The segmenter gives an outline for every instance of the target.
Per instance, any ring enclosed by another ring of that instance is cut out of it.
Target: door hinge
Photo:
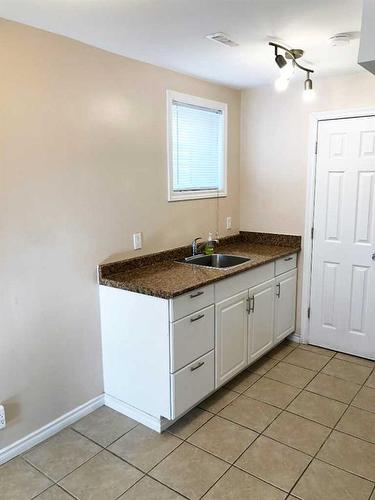
[[[314,237],[314,227],[311,227],[311,239],[315,238]]]
[[[308,307],[307,315],[308,319],[310,319],[311,313],[311,309],[312,308]]]
[[[318,149],[318,142],[316,142],[315,145],[315,155],[317,155]]]

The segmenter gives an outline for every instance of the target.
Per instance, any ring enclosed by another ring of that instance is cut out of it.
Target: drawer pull
[[[190,369],[192,372],[198,369],[204,365],[205,363],[206,362],[202,361],[200,362],[196,365],[191,367]]]
[[[205,293],[203,291],[199,291],[194,294],[190,294],[190,298],[194,298],[202,295]]]
[[[285,261],[289,261],[293,260],[293,257],[288,257],[283,260]]]
[[[190,321],[193,322],[197,321],[203,318],[204,318],[205,314],[201,314],[199,315],[191,318]]]

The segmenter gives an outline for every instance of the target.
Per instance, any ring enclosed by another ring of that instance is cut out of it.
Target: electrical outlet
[[[142,247],[142,233],[134,233],[133,236],[133,246],[134,250],[141,249]]]
[[[231,217],[227,217],[226,220],[226,229],[229,230],[232,228],[232,219]]]
[[[6,420],[5,413],[5,409],[3,405],[0,405],[0,429],[2,429],[6,427]]]

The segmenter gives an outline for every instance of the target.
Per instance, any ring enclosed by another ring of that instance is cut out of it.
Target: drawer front
[[[214,285],[208,285],[208,286],[197,289],[175,298],[171,300],[171,321],[175,321],[188,315],[189,315],[214,303]]]
[[[214,348],[214,305],[212,305],[175,322],[171,324],[170,343],[170,353],[171,359],[170,365],[172,373],[180,369]]]
[[[223,280],[215,284],[215,296],[216,302],[219,302],[243,291],[258,285],[273,278],[274,276],[274,262],[270,262],[234,276]]]
[[[276,261],[275,268],[275,274],[276,276],[289,271],[297,267],[297,254],[293,254],[285,257],[280,258]]]
[[[186,367],[171,375],[172,409],[172,419],[177,418],[197,403],[214,390],[214,351],[211,351]]]

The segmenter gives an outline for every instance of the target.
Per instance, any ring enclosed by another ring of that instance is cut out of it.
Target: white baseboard
[[[23,453],[29,449],[50,437],[66,427],[77,421],[98,408],[104,405],[104,394],[97,397],[72,410],[46,425],[21,439],[3,449],[0,449],[0,465]]]
[[[298,343],[303,343],[300,335],[299,335],[295,333],[293,334],[292,334],[287,337],[288,339],[288,340]]]
[[[295,334],[292,334],[287,337],[288,339],[289,340],[294,342],[301,343],[301,338],[300,336]]]
[[[134,407],[112,396],[105,394],[104,397],[104,404],[109,407],[128,417],[133,419],[154,430],[160,433],[172,424],[174,422],[163,418],[158,418],[153,416]]]

